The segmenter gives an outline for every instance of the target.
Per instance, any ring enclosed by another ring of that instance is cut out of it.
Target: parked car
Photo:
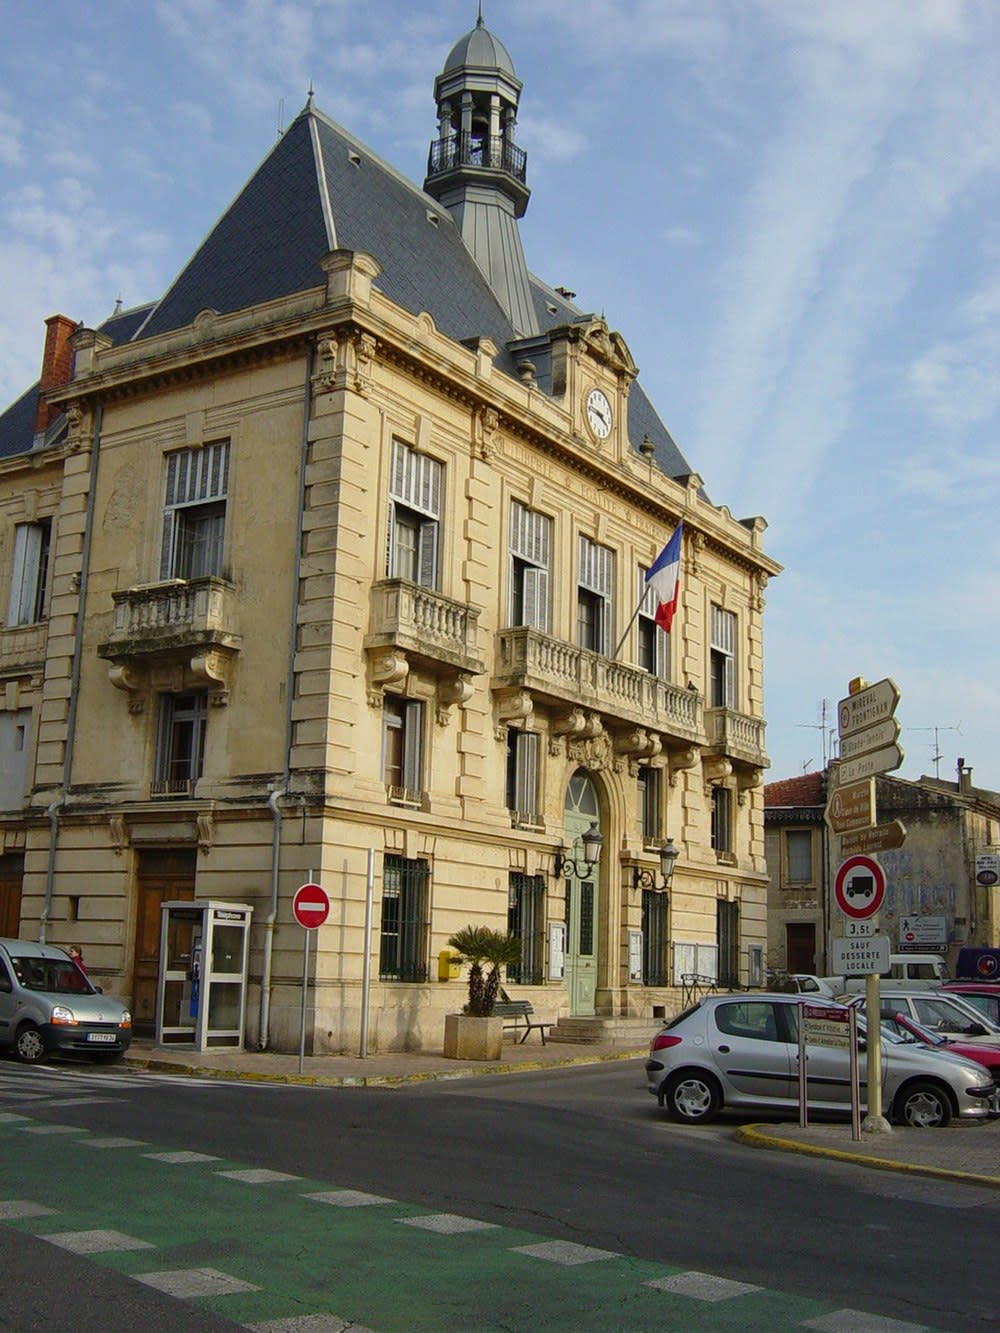
[[[882,1023],[883,1031],[886,1027],[905,1041],[911,1039],[933,1049],[946,1051],[983,1065],[1000,1085],[1000,1044],[989,1044],[964,1041],[959,1038],[936,1032],[898,1011],[892,1018],[883,1017]]]
[[[810,994],[832,997],[836,994],[834,988],[827,979],[811,974],[787,974],[775,978],[775,984],[768,988],[780,992]]]
[[[646,1068],[648,1090],[676,1121],[691,1124],[708,1123],[724,1109],[796,1111],[798,1106],[798,1022],[802,997],[778,993],[709,995],[671,1020],[652,1040]],[[883,1105],[887,1115],[904,1124],[920,1127],[948,1124],[952,1117],[982,1120],[998,1113],[995,1082],[982,1066],[946,1052],[931,1051],[885,1032],[881,1043]],[[807,1050],[809,1110],[850,1114],[849,1050],[811,1045]],[[866,1051],[864,1042],[858,1044],[863,1102],[866,1082]],[[822,1003],[845,1009],[832,1000]]]
[[[122,1002],[101,992],[61,948],[23,940],[0,938],[0,1046],[12,1048],[17,1060],[32,1064],[52,1053],[82,1053],[101,1060],[118,1059],[129,1047],[132,1035],[131,1013]]]
[[[989,946],[963,946],[959,951],[956,962],[955,979],[960,980],[987,981],[1000,981],[1000,948]]]
[[[890,972],[882,979],[885,984],[904,986],[908,989],[935,989],[949,979],[945,959],[935,954],[890,954]],[[852,992],[865,990],[865,977],[847,977],[835,991]]]
[[[967,1004],[983,1014],[992,1022],[1000,1026],[1000,986],[986,982],[953,981],[946,983],[940,988],[942,992],[955,994]]]
[[[883,1017],[891,1019],[895,1013],[902,1012],[939,1034],[959,1037],[969,1042],[991,1044],[1000,1043],[1000,1024],[993,1023],[987,1016],[969,1005],[962,996],[950,992],[936,991],[914,991],[889,988],[883,984],[880,990],[880,1010]]]

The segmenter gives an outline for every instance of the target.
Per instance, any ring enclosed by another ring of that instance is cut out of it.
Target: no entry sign
[[[304,883],[295,893],[292,906],[296,921],[306,930],[313,930],[323,925],[329,915],[330,901],[326,892],[320,885],[313,883]]]

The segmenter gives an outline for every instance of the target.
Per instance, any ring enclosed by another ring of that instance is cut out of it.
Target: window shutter
[[[173,558],[175,523],[175,510],[169,509],[164,512],[163,519],[163,529],[161,546],[160,579],[168,579],[171,575],[171,571],[173,567]]]
[[[517,809],[523,814],[535,819],[537,812],[539,737],[537,733],[522,732],[517,735],[516,745],[517,783]]]
[[[421,701],[410,700],[405,704],[404,719],[403,758],[403,774],[404,786],[408,792],[420,792],[422,787],[423,705]]]
[[[11,580],[7,618],[8,625],[16,626],[28,623],[24,616],[24,609],[26,577],[31,564],[30,545],[31,525],[21,524],[15,527],[15,533]],[[35,558],[37,564],[37,554]]]
[[[396,541],[395,520],[395,501],[390,499],[388,505],[386,552],[386,577],[391,578],[396,577],[394,564],[395,560],[395,545]]]
[[[427,520],[420,524],[417,579],[421,586],[432,588],[437,587],[437,553],[439,524],[435,521]]]
[[[523,570],[523,624],[542,631],[547,631],[549,627],[549,570],[529,566]]]

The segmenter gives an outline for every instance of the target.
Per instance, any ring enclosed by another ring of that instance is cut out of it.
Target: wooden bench
[[[505,1020],[504,1026],[519,1031],[523,1028],[523,1033],[519,1040],[522,1045],[532,1030],[537,1029],[540,1033],[542,1044],[546,1044],[546,1029],[555,1025],[550,1021],[541,1021],[535,1018],[533,1007],[528,1000],[511,1000],[507,998],[494,1003],[493,1015],[501,1017]]]

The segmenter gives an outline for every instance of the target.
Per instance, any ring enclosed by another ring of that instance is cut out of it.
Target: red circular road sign
[[[884,872],[878,862],[869,856],[855,855],[842,862],[837,872],[834,886],[837,905],[846,915],[854,919],[866,919],[876,914],[880,908],[884,899],[886,884]]]
[[[326,921],[330,908],[329,896],[320,885],[313,883],[304,883],[295,893],[292,906],[296,921],[304,928],[308,930],[319,928]]]

